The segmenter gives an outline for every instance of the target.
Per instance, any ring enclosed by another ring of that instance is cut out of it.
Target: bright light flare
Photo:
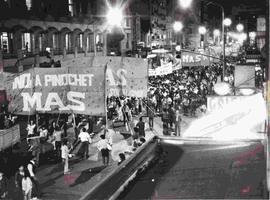
[[[121,23],[123,19],[123,14],[121,8],[117,7],[110,7],[108,11],[107,16],[106,16],[108,24],[112,26],[121,26]]]
[[[180,4],[181,7],[185,9],[189,8],[191,5],[192,4],[192,0],[179,0]]]
[[[256,33],[255,32],[251,32],[250,31],[249,36],[251,39],[255,39],[256,35]]]
[[[225,26],[230,26],[232,24],[232,20],[229,18],[225,18],[223,22]]]
[[[176,32],[180,32],[183,28],[183,26],[182,22],[178,21],[173,24],[173,28]]]
[[[217,29],[216,28],[213,32],[214,36],[217,36],[215,37],[220,36],[220,31]]]
[[[185,138],[200,137],[211,138],[214,140],[219,140],[223,141],[230,140],[257,139],[264,139],[265,135],[260,133],[264,131],[265,122],[267,118],[267,111],[265,103],[262,94],[256,94],[251,96],[239,96],[235,99],[230,102],[225,103],[222,107],[217,108],[199,119],[193,122],[187,130],[183,133],[183,137]]]
[[[238,32],[242,32],[244,29],[244,28],[243,24],[237,24],[236,28]]]
[[[206,32],[207,31],[205,27],[204,26],[200,26],[198,30],[201,35],[204,35]]]

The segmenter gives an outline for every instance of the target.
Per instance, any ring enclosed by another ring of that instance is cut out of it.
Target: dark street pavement
[[[265,160],[262,153],[263,148],[260,143],[252,142],[240,143],[218,145],[209,144],[203,145],[183,145],[161,144],[163,152],[157,162],[133,182],[126,191],[119,199],[124,199],[128,200],[135,199],[211,199],[240,199],[244,198],[259,199],[268,198],[263,196],[264,194],[262,183],[266,175],[265,164]]]

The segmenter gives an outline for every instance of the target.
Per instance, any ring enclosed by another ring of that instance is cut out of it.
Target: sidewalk
[[[116,132],[113,136],[113,145],[111,154],[110,158],[110,162],[109,166],[105,167],[103,166],[101,157],[96,146],[97,141],[99,141],[99,135],[103,133],[102,131],[93,137],[93,142],[89,145],[89,149],[90,157],[86,160],[71,159],[69,163],[70,164],[71,174],[67,175],[63,175],[63,165],[62,163],[52,166],[46,166],[38,168],[37,176],[39,180],[42,192],[42,200],[74,200],[78,199],[90,189],[94,186],[103,178],[118,167],[117,164],[118,153],[127,151],[131,150],[131,137],[126,139],[120,134]],[[154,134],[151,132],[146,130],[146,139],[148,140]]]
[[[42,194],[43,192],[42,200],[75,200],[79,198],[93,187],[101,180],[113,170],[117,169],[117,160],[119,152],[132,151],[131,144],[131,137],[124,136],[117,132],[113,135],[113,145],[111,154],[110,158],[110,162],[109,166],[105,167],[103,166],[101,157],[96,146],[97,141],[100,139],[99,135],[104,133],[102,131],[94,136],[92,144],[89,145],[89,152],[90,156],[87,160],[71,159],[69,163],[70,164],[71,174],[67,175],[63,175],[63,165],[62,163],[52,166],[44,166],[39,168],[37,174],[41,186]],[[160,117],[155,118],[154,131],[150,131],[148,124],[148,118],[146,117],[144,118],[146,129],[146,140],[148,140],[155,135],[162,135],[162,122]],[[183,119],[182,132],[186,129],[190,123],[194,118],[184,117]]]

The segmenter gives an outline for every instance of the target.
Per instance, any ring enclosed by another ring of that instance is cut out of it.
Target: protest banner
[[[104,115],[104,68],[91,67],[89,68],[59,68],[55,69],[34,68],[19,74],[11,74],[5,73],[5,81],[7,96],[11,97],[10,98],[9,111],[18,114],[32,114],[36,112],[44,112],[48,113],[55,112],[60,112],[64,113],[69,112],[91,115]]]
[[[181,54],[181,58],[182,66],[186,67],[203,66],[208,66],[212,64],[212,63],[219,62],[220,60],[216,58],[213,58],[210,54],[209,56],[194,52],[190,52],[182,51]]]
[[[94,57],[92,64],[94,66],[100,66],[107,65],[106,79],[107,81],[106,85],[107,91],[107,96],[122,96],[120,95],[128,96],[145,97],[147,96],[148,68],[148,64],[146,60],[139,58],[115,57]]]
[[[20,142],[20,129],[18,124],[8,129],[0,130],[0,151],[5,149],[19,142]]]
[[[171,62],[169,63],[168,63],[154,69],[149,69],[149,76],[158,76],[170,74],[173,72],[173,66]]]

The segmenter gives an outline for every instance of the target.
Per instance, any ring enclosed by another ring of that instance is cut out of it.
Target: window
[[[73,0],[68,0],[68,8],[70,15],[70,16],[74,16],[74,5]]]
[[[3,53],[8,53],[10,52],[9,45],[9,41],[8,34],[7,32],[3,32],[1,33],[0,34],[0,49],[2,49]]]
[[[26,52],[30,52],[31,50],[31,34],[29,33],[23,33],[22,36],[22,49],[26,51]]]
[[[81,34],[83,33],[79,34],[79,44],[78,46],[81,50],[83,47],[83,34]]]
[[[68,32],[65,36],[65,46],[66,50],[71,50],[71,34],[69,33]]]
[[[90,50],[89,48],[90,52],[94,52],[94,46],[95,44],[94,39],[94,35],[95,34],[91,33],[89,38],[90,42],[89,40]]]
[[[31,10],[32,6],[32,0],[26,0],[26,4],[27,10]]]
[[[52,36],[52,47],[53,49],[57,49],[57,35],[55,32]]]
[[[43,51],[44,49],[44,44],[45,36],[42,32],[40,35],[39,33],[38,42],[39,42],[38,47],[39,47],[39,51]]]
[[[126,47],[128,50],[129,48],[130,44],[129,46],[130,38],[130,33],[127,33],[126,36],[127,36]]]
[[[89,51],[90,50],[90,46],[89,43],[90,45],[89,34],[86,39],[86,50]]]
[[[126,27],[130,27],[130,19],[128,18],[126,18]]]

